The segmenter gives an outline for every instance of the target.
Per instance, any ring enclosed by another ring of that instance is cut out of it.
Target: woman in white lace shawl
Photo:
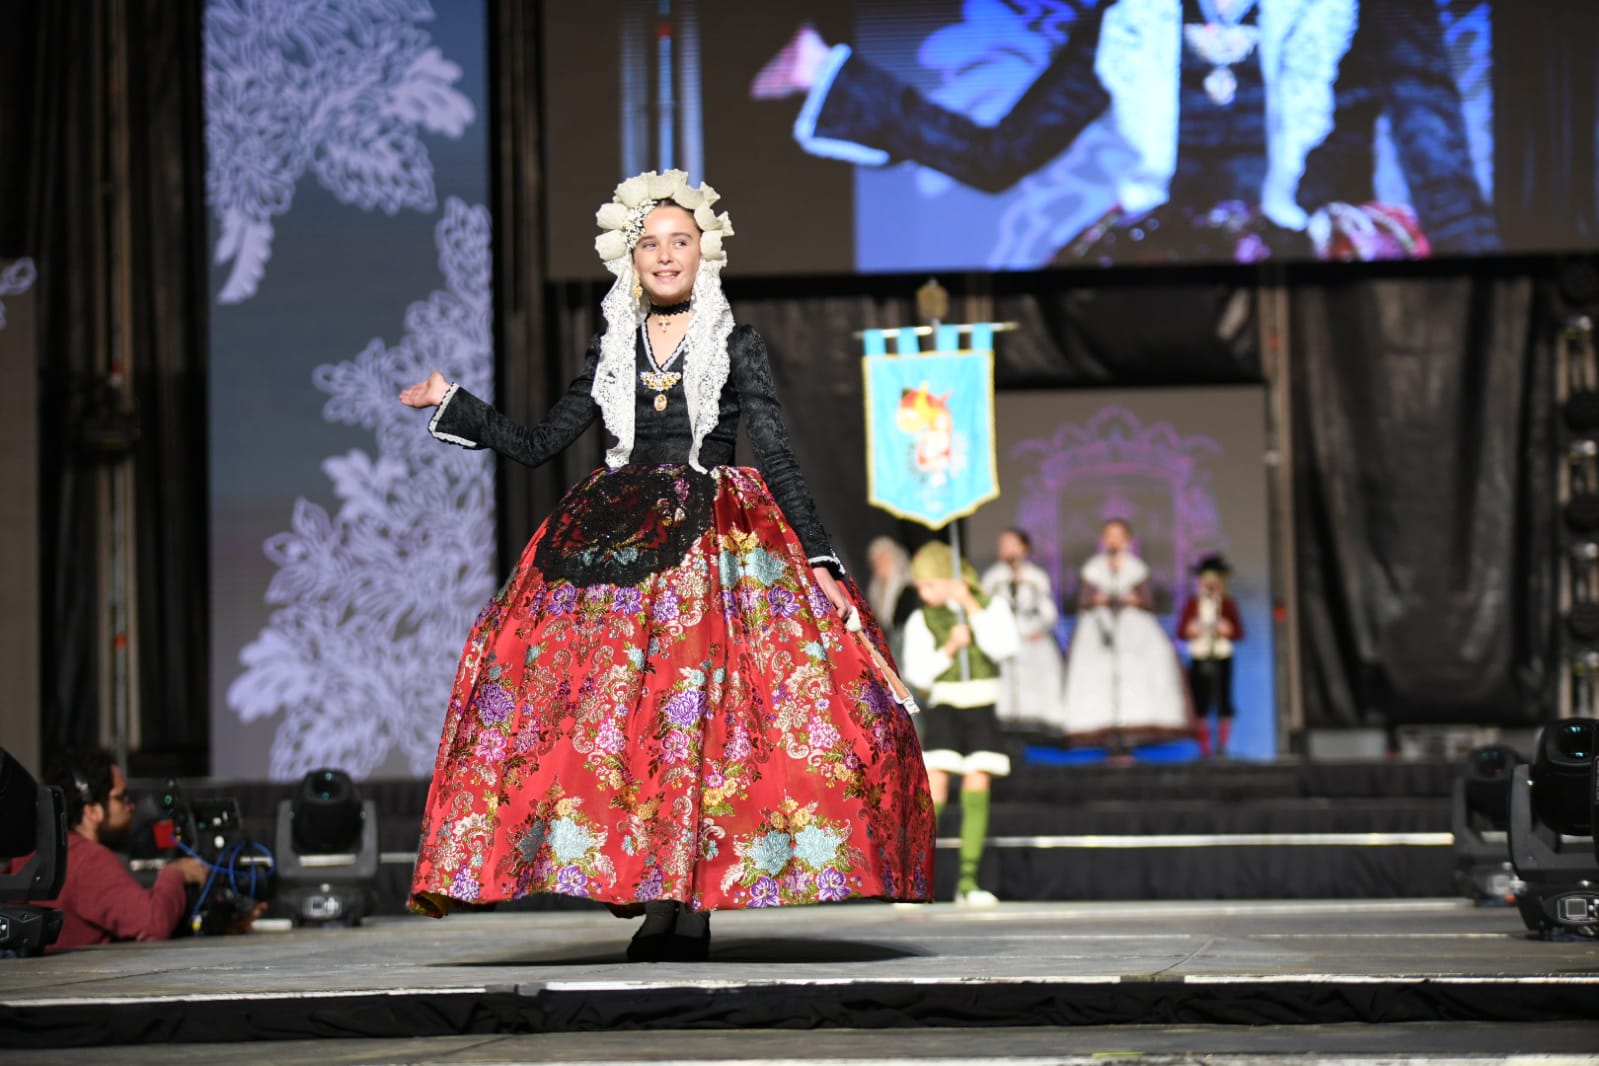
[[[1117,749],[1194,734],[1186,687],[1175,647],[1150,609],[1149,568],[1132,550],[1132,529],[1127,522],[1115,518],[1102,527],[1101,550],[1082,566],[1078,619],[1067,659],[1064,693],[1064,715],[1068,734],[1081,743],[1102,743]]]
[[[984,593],[1008,602],[1021,639],[1017,654],[1001,663],[1001,687],[997,712],[1002,722],[1064,733],[1066,726],[1062,705],[1063,662],[1053,631],[1059,616],[1052,581],[1043,569],[1031,561],[1032,542],[1024,530],[1010,529],[1001,532],[997,542],[998,561],[986,570],[981,580]]]

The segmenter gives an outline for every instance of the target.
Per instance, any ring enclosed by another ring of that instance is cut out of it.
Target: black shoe
[[[678,915],[678,904],[674,901],[652,901],[644,905],[645,921],[627,946],[626,955],[629,962],[650,962],[671,961],[669,954]]]
[[[684,962],[707,962],[710,941],[709,912],[696,912],[685,905],[679,907],[672,935],[667,949],[669,961]]]

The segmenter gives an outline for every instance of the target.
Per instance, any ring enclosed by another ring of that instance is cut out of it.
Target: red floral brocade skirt
[[[455,679],[423,823],[411,908],[442,916],[453,900],[482,905],[535,893],[563,893],[613,904],[672,898],[706,911],[862,899],[921,901],[929,898],[934,846],[933,812],[914,725],[872,663],[861,634],[847,632],[813,578],[804,550],[756,471],[721,466],[709,477],[684,466],[630,466],[594,473],[572,490],[530,541],[508,582],[483,610],[471,632]],[[867,619],[858,589],[846,584]]]

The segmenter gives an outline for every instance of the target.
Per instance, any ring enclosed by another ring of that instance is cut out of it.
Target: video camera
[[[167,780],[160,799],[163,817],[152,826],[157,848],[202,860],[211,872],[203,887],[190,889],[190,907],[187,921],[178,931],[200,936],[226,933],[251,914],[257,904],[271,899],[275,888],[275,857],[266,846],[245,836],[239,802],[233,797],[189,797],[174,778]]]

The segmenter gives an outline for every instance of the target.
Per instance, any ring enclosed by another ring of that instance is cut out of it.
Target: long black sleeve
[[[794,529],[811,562],[828,565],[840,574],[842,569],[825,531],[791,448],[772,377],[765,343],[753,326],[736,326],[728,341],[731,372],[756,458],[757,466],[790,526]]]
[[[1393,0],[1376,15],[1364,11],[1335,83],[1335,126],[1322,144],[1309,153],[1298,191],[1298,202],[1309,212],[1333,201],[1356,203],[1373,198],[1374,138],[1378,118],[1386,113],[1413,208],[1434,253],[1489,252],[1500,249],[1496,225],[1474,173],[1460,91],[1453,78],[1437,12],[1430,0]]]
[[[584,372],[574,380],[538,426],[530,428],[506,416],[466,390],[454,385],[430,423],[429,432],[438,439],[470,449],[489,448],[506,457],[529,466],[541,465],[567,447],[592,425],[599,415],[599,408],[590,394],[599,351],[599,340],[597,335],[589,345]]]
[[[991,192],[1004,191],[1063,151],[1111,102],[1094,69],[1102,12],[1096,11],[1079,20],[1065,45],[1037,80],[995,126],[984,126],[959,113],[932,102],[911,86],[853,54],[841,66],[816,117],[816,136],[852,142],[886,151],[895,161],[908,160],[928,166],[976,188]]]

